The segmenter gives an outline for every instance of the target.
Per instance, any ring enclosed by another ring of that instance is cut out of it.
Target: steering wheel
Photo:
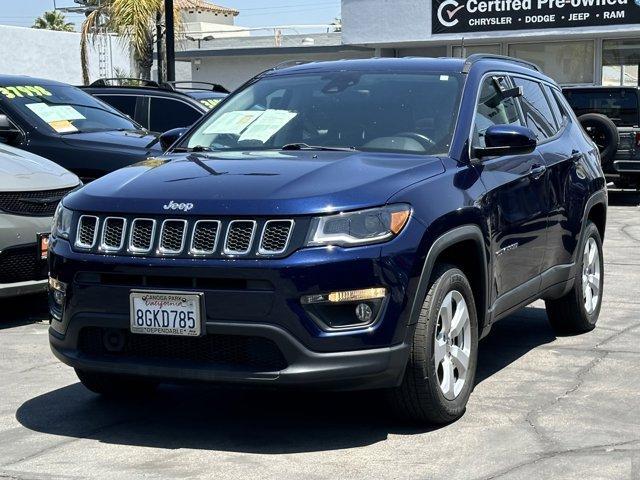
[[[436,142],[430,138],[425,135],[414,132],[403,132],[393,136],[396,137],[409,138],[416,141],[421,144],[426,151],[430,150],[436,146]]]

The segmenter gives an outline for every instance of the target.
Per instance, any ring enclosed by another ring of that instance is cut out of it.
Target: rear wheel
[[[604,281],[604,266],[601,237],[597,227],[591,222],[587,223],[585,230],[581,253],[578,262],[579,269],[572,288],[565,296],[559,299],[546,301],[546,309],[550,323],[556,332],[562,334],[577,334],[587,332],[594,329],[600,313]]]
[[[435,271],[415,329],[411,351],[402,385],[391,392],[391,400],[397,413],[413,421],[441,424],[453,421],[462,416],[474,385],[477,360],[478,325],[472,290],[466,277],[462,271],[452,265],[440,265]]]
[[[157,383],[149,380],[113,374],[86,371],[75,369],[76,373],[80,381],[86,388],[95,393],[109,397],[127,398],[145,396],[153,394],[157,387]]]

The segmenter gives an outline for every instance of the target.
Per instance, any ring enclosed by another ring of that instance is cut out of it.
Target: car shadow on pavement
[[[44,293],[36,294],[6,299],[0,299],[0,312],[2,312],[0,319],[0,330],[11,328],[32,323],[40,322],[48,318],[47,295]]]
[[[170,449],[182,448],[265,454],[295,453],[353,448],[383,441],[391,434],[409,435],[434,431],[439,427],[411,427],[392,418],[381,392],[328,393],[293,390],[280,391],[247,389],[228,389],[204,385],[194,386],[162,386],[156,396],[146,401],[112,401],[100,398],[77,383],[44,394],[27,401],[18,410],[15,417],[25,427],[34,431],[75,438],[88,438],[111,444],[131,445]],[[479,352],[479,382],[491,376],[539,345],[550,342],[555,338],[547,325],[544,310],[530,308],[497,324],[489,337],[482,342]]]

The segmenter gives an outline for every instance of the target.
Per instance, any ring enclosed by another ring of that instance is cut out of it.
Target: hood
[[[75,187],[80,181],[77,176],[49,160],[34,154],[2,144],[0,148],[0,192],[52,190]]]
[[[63,142],[73,147],[84,148],[90,147],[95,148],[105,147],[105,148],[130,151],[137,150],[141,152],[157,154],[161,149],[159,142],[159,135],[154,133],[143,130],[123,131],[114,131],[87,132],[70,134],[62,136]]]
[[[257,152],[253,151],[206,154],[184,154],[174,159],[164,158],[151,159],[112,173],[90,184],[64,202],[68,207],[84,211],[157,214],[168,213],[165,208],[170,202],[192,204],[189,215],[283,215],[312,214],[382,205],[395,193],[409,185],[444,172],[442,162],[436,157],[353,152]]]

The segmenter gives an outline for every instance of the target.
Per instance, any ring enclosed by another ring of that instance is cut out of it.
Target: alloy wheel
[[[600,256],[598,246],[594,238],[590,237],[586,243],[583,254],[583,262],[582,285],[584,304],[586,312],[590,315],[597,309],[600,300],[601,278]]]
[[[454,400],[461,392],[465,384],[470,361],[471,349],[471,327],[469,313],[465,299],[459,291],[453,290],[446,295],[440,307],[434,338],[434,359],[438,382],[444,397],[449,400]]]

